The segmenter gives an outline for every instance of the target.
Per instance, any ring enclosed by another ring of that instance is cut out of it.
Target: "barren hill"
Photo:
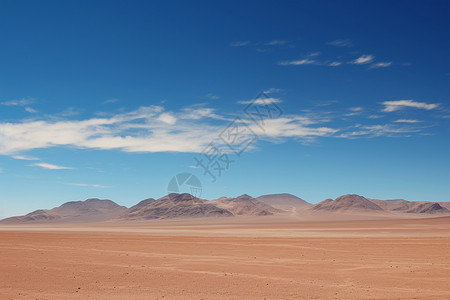
[[[408,210],[407,213],[419,213],[423,214],[426,213],[430,214],[443,213],[449,213],[450,211],[447,209],[443,207],[438,203],[428,202],[424,203],[418,203]]]
[[[343,212],[382,212],[383,210],[382,208],[373,202],[362,196],[354,194],[348,194],[339,197],[334,200],[330,199],[327,199],[313,206],[311,209],[315,211],[320,211]]]
[[[24,216],[11,217],[0,221],[2,223],[10,223],[45,222],[80,222],[103,221],[119,217],[121,215],[127,211],[127,207],[121,206],[110,200],[102,200],[94,198],[95,199],[88,199],[84,201],[76,201],[68,202],[58,207],[48,210],[43,210],[43,209],[34,211]]]
[[[282,193],[280,194],[273,194],[263,195],[256,198],[258,200],[265,203],[266,204],[277,208],[294,207],[303,207],[310,206],[311,204],[304,200],[294,195],[286,193]]]
[[[423,201],[417,202],[413,201],[409,201],[401,199],[388,200],[368,199],[375,203],[385,210],[387,211],[405,213],[435,214],[436,213],[450,213],[450,212],[445,206],[445,204],[434,202]]]
[[[123,219],[133,220],[152,219],[161,219],[176,218],[209,217],[232,216],[233,214],[227,210],[218,207],[207,200],[197,198],[187,193],[181,194],[176,194],[174,193],[156,200],[152,200],[148,199],[131,208],[123,217]]]
[[[273,215],[283,213],[283,211],[275,208],[265,203],[246,194],[240,196],[235,198],[220,198],[210,202],[221,208],[225,209],[229,211],[234,215],[258,216],[262,216]]]

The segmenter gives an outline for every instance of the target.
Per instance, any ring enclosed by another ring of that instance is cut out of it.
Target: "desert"
[[[450,299],[450,0],[420,0],[265,0],[259,1],[111,0],[0,0],[0,300],[88,300],[169,300],[430,299]]]
[[[127,213],[126,208],[114,205],[110,202],[101,205],[92,200],[73,203],[93,220],[86,207],[93,205],[115,219],[106,220],[101,215],[98,222],[74,222],[70,217],[68,222],[18,220],[0,223],[1,299],[270,299],[444,299],[450,297],[450,289],[447,283],[450,279],[450,216],[444,215],[409,213],[392,215],[378,212],[380,206],[373,207],[377,212],[370,214],[348,214],[348,206],[362,206],[355,199],[367,204],[360,196],[344,197],[346,209],[319,214],[310,208],[309,219],[304,212],[297,215],[260,215],[260,201],[247,195],[230,202],[246,202],[242,209],[232,206],[241,214],[231,217],[206,217],[180,216],[170,218],[154,219],[154,208],[150,210],[151,219],[137,219],[117,218],[110,210]],[[262,199],[282,199],[282,205],[311,206],[301,201],[287,203],[285,196],[267,196]],[[187,198],[189,208],[183,211],[192,213],[201,201]],[[129,209],[134,212],[139,208],[156,200],[151,199]],[[242,215],[242,211],[250,211],[255,215]],[[171,202],[173,198],[163,197],[163,202]],[[179,198],[186,199],[187,195],[183,194]],[[272,207],[266,204],[265,209]]]

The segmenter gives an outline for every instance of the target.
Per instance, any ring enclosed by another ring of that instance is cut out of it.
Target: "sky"
[[[418,201],[450,201],[450,103],[449,84],[450,22],[449,1],[47,1],[0,1],[0,216],[5,217],[58,206],[65,202],[93,198],[110,199],[127,207],[149,197],[158,198],[167,194],[170,180],[183,172],[191,174],[201,182],[201,198],[234,197],[245,193],[254,196],[272,193],[292,193],[312,203],[350,193],[381,199],[404,199]]]

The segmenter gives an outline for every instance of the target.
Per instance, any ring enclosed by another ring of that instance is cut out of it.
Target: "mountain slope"
[[[216,206],[209,201],[197,198],[189,194],[176,194],[174,193],[156,200],[145,200],[130,209],[122,218],[130,220],[161,219],[177,218],[210,217],[232,216],[233,214],[225,209],[220,208]]]
[[[294,207],[303,207],[310,206],[311,204],[304,200],[294,195],[286,193],[282,193],[280,194],[273,194],[263,195],[256,198],[255,199],[260,201],[266,204],[277,208]]]
[[[438,203],[428,202],[424,203],[418,203],[416,204],[406,212],[409,213],[432,214],[441,213],[450,213],[450,211],[447,209],[443,207]]]
[[[273,207],[263,202],[248,195],[245,194],[235,198],[225,198],[223,197],[210,202],[216,206],[229,211],[234,215],[258,216],[262,216],[273,215],[283,213],[283,211]]]
[[[58,207],[48,210],[37,210],[23,216],[18,216],[5,219],[0,221],[2,223],[27,223],[32,222],[36,223],[55,222],[90,222],[103,221],[116,218],[123,214],[127,211],[127,207],[121,206],[110,200],[102,200],[94,198],[95,199],[88,199],[84,201],[74,201],[65,203]]]
[[[334,200],[330,199],[327,199],[313,206],[311,209],[315,211],[342,212],[382,212],[383,210],[380,206],[371,201],[364,197],[354,194],[349,194],[338,197]]]

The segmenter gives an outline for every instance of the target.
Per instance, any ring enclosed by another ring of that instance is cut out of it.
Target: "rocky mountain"
[[[310,206],[311,204],[304,200],[298,197],[291,194],[286,193],[283,193],[279,194],[273,194],[263,195],[256,198],[254,198],[268,205],[272,206],[276,208],[280,208],[282,209],[288,207],[303,207]]]
[[[230,212],[234,215],[258,216],[262,216],[273,215],[283,213],[283,211],[279,209],[273,207],[265,203],[246,194],[240,196],[235,198],[225,198],[223,197],[210,202],[217,206]]]
[[[121,206],[110,200],[102,200],[94,198],[95,199],[88,199],[84,201],[76,201],[68,202],[58,207],[48,210],[40,209],[23,216],[11,217],[0,221],[2,223],[9,223],[48,222],[88,222],[103,221],[116,218],[127,212],[127,207]]]
[[[349,194],[338,197],[334,200],[331,199],[327,199],[313,206],[311,209],[315,211],[343,212],[382,212],[383,210],[380,206],[371,201],[364,197],[354,194]]]
[[[438,202],[440,206],[445,208],[449,210],[450,210],[450,202]]]
[[[207,200],[197,198],[187,193],[181,194],[176,194],[174,193],[156,200],[150,199],[142,201],[137,205],[130,208],[126,214],[122,216],[122,219],[133,220],[158,219],[203,217],[221,217],[234,216],[231,212],[225,209],[218,207],[209,201]]]
[[[446,209],[445,204],[435,202],[419,201],[421,202],[413,201],[409,201],[401,199],[388,200],[368,199],[375,203],[384,209],[384,210],[392,212],[407,213],[433,214],[440,213],[450,213],[450,210]]]
[[[446,213],[450,213],[450,211],[447,209],[443,207],[438,203],[428,202],[424,203],[418,203],[414,205],[408,210],[407,209],[406,213],[414,213],[427,214]]]
[[[234,198],[222,197],[211,201],[197,198],[189,194],[178,194],[174,193],[158,199],[148,198],[129,208],[121,206],[110,200],[90,199],[83,201],[72,201],[52,209],[43,209],[37,210],[23,216],[12,217],[0,220],[0,224],[29,223],[53,223],[64,222],[68,223],[83,222],[95,222],[111,220],[119,220],[123,221],[136,220],[186,218],[248,216],[301,216],[313,212],[317,213],[324,212],[343,213],[347,215],[352,213],[359,214],[376,214],[380,213],[414,215],[427,215],[450,214],[450,202],[422,202],[407,201],[402,199],[386,200],[370,199],[354,194],[343,195],[334,200],[327,199],[317,204],[313,205],[291,194],[279,194],[265,195],[255,198],[245,194]]]

